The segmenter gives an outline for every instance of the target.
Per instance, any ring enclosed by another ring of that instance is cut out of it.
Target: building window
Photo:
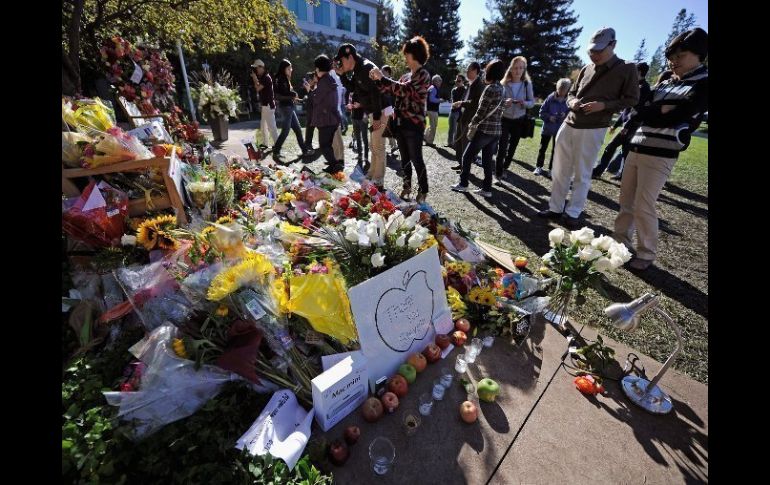
[[[330,6],[328,0],[321,0],[319,5],[313,7],[314,13],[314,23],[327,26],[331,26],[330,10]]]
[[[342,7],[338,5],[336,7],[336,28],[341,30],[350,31],[352,30],[351,25],[351,9],[346,7]]]
[[[369,36],[369,19],[370,17],[368,13],[364,13],[362,12],[356,11],[356,33]]]
[[[305,0],[287,0],[287,9],[294,13],[298,20],[307,21],[307,4]]]

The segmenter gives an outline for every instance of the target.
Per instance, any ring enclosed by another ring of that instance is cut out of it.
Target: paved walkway
[[[345,426],[356,424],[363,430],[360,442],[352,448],[351,458],[345,466],[332,468],[337,483],[352,483],[493,484],[622,483],[635,484],[704,483],[708,481],[708,387],[670,369],[659,384],[674,400],[674,412],[665,416],[653,416],[631,403],[622,392],[617,382],[606,380],[606,395],[587,398],[575,389],[572,377],[561,364],[568,346],[564,336],[538,318],[529,337],[522,347],[514,347],[498,337],[492,348],[484,350],[469,372],[475,380],[488,376],[501,383],[502,393],[495,403],[481,403],[479,422],[468,426],[459,419],[459,404],[468,397],[456,382],[442,401],[435,404],[432,416],[424,417],[417,432],[408,438],[402,424],[405,411],[416,411],[419,395],[428,391],[442,366],[453,367],[456,349],[440,364],[430,365],[412,386],[396,412],[373,424],[364,422],[359,412],[354,412],[323,436],[330,440],[341,437]],[[392,473],[377,478],[370,469],[367,446],[377,436],[387,436],[396,446],[396,461]],[[257,122],[233,124],[228,141],[218,148],[245,157],[246,153],[240,139],[253,137]],[[440,178],[455,177],[448,168],[450,153],[441,148],[444,141],[439,138],[437,150],[425,150],[426,161]],[[619,369],[632,349],[605,337],[605,342],[615,350]],[[637,352],[650,377],[660,368],[661,364]],[[386,172],[386,185],[391,188],[401,187],[393,167]],[[292,133],[284,151],[286,158],[298,154]],[[352,150],[346,149],[346,173],[350,172],[355,159]],[[578,328],[582,336],[591,340],[597,335],[593,328]],[[440,209],[442,198],[453,194],[432,194],[430,202]],[[321,169],[324,163],[318,159],[310,165],[312,169]],[[437,174],[436,168],[444,166],[447,174]],[[345,138],[346,147],[350,141],[350,131]]]

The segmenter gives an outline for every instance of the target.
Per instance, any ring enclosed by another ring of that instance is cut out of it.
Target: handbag
[[[522,123],[522,127],[520,137],[523,138],[533,138],[536,124],[535,117],[530,114],[528,108],[525,112],[524,120],[523,118]],[[529,81],[525,81],[525,90],[528,86]],[[526,90],[525,95],[526,97]]]
[[[501,100],[497,107],[490,111],[481,119],[477,125],[469,125],[467,134],[467,138],[469,142],[472,140],[475,135],[479,125],[502,106],[504,98],[505,97],[501,97]]]

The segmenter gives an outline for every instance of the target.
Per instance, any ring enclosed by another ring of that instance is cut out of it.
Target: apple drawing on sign
[[[397,352],[408,352],[415,341],[421,341],[427,337],[432,325],[434,305],[433,290],[428,283],[427,274],[423,269],[412,274],[406,270],[402,282],[403,288],[391,288],[384,292],[379,299],[375,311],[375,325],[382,342],[389,348]],[[408,325],[403,324],[408,321]]]

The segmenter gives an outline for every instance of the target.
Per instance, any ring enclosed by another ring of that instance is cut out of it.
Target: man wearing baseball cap
[[[278,134],[275,117],[275,104],[272,78],[266,69],[263,61],[257,59],[251,66],[252,70],[251,75],[261,105],[260,124],[262,135],[262,144],[266,146],[268,139],[268,130],[274,145],[278,137]]]
[[[383,103],[383,97],[375,81],[370,78],[369,73],[377,65],[357,54],[356,48],[352,44],[346,43],[340,46],[334,59],[338,62],[335,70],[340,77],[344,86],[352,93],[354,92],[358,103],[365,113],[369,113],[371,134],[370,140],[371,158],[371,163],[367,176],[376,186],[383,187],[384,179],[386,159],[385,142],[383,136],[383,132],[386,126],[386,120],[382,117]],[[353,75],[348,77],[348,72]]]
[[[588,53],[592,63],[583,67],[568,94],[567,104],[570,111],[557,134],[552,175],[553,185],[548,209],[539,212],[539,216],[554,219],[564,217],[564,225],[570,229],[578,229],[580,222],[579,218],[583,210],[591,184],[593,167],[614,113],[633,106],[638,102],[639,96],[638,76],[636,66],[633,62],[626,62],[615,55],[616,38],[614,29],[605,27],[595,32],[591,38]],[[565,202],[574,176],[571,198],[565,209]]]

